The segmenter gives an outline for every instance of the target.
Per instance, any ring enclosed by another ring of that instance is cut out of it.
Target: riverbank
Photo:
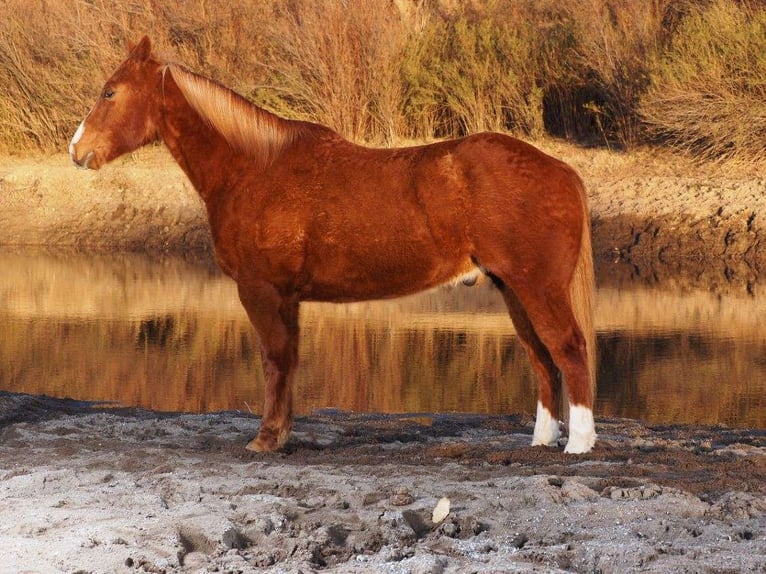
[[[557,449],[530,448],[533,420],[525,416],[425,415],[421,416],[361,415],[331,411],[298,418],[295,434],[282,454],[256,455],[242,448],[257,426],[256,416],[235,412],[200,415],[169,415],[137,410],[106,410],[76,403],[21,395],[0,394],[0,452],[1,570],[9,572],[385,572],[396,573],[487,572],[758,572],[766,567],[766,432],[720,428],[653,427],[629,420],[597,420],[601,439],[592,453],[574,458]],[[441,498],[449,499],[449,513],[435,523],[432,514]]]
[[[552,140],[540,145],[545,151],[570,163],[581,174],[589,192],[592,215],[594,255],[601,262],[620,262],[613,272],[632,280],[653,281],[663,277],[682,277],[697,284],[728,285],[748,289],[766,272],[766,177],[756,166],[696,165],[686,159],[650,151],[622,154],[600,149],[584,149]],[[148,148],[94,173],[74,169],[66,155],[24,158],[4,158],[0,163],[0,245],[43,245],[93,251],[133,250],[210,253],[211,244],[202,202],[176,164],[163,148]]]

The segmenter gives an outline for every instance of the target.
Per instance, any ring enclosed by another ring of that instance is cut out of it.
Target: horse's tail
[[[578,178],[583,210],[583,224],[580,248],[576,265],[570,285],[570,298],[575,318],[585,338],[588,364],[588,375],[592,396],[595,402],[597,361],[596,339],[594,323],[594,306],[595,280],[591,236],[590,216],[586,191],[584,185]]]

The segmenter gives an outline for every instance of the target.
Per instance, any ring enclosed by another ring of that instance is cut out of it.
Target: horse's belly
[[[413,294],[453,281],[463,281],[467,284],[472,284],[480,273],[467,256],[448,260],[423,261],[413,265],[404,260],[368,261],[352,265],[344,265],[342,261],[324,260],[322,266],[311,274],[312,279],[305,287],[303,299],[322,301],[352,301],[393,298]]]

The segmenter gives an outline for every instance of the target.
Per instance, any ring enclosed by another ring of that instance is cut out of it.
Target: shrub
[[[88,94],[93,94],[92,75],[114,63],[102,60],[86,38],[99,36],[108,45],[114,38],[112,25],[101,20],[89,22],[89,29],[75,29],[71,24],[72,17],[60,3],[11,2],[0,21],[0,150],[5,152],[32,147],[47,149],[66,141],[90,104]]]
[[[532,26],[511,9],[512,3],[505,4],[497,2],[489,10],[477,14],[465,9],[444,19],[433,18],[411,46],[404,70],[408,92],[406,115],[414,124],[421,124],[419,131],[432,130],[429,135],[452,136],[488,130],[508,130],[535,138],[543,134],[542,92],[538,85],[536,65],[538,58],[540,36]]]
[[[630,148],[641,142],[641,119],[638,113],[638,104],[649,83],[648,65],[650,60],[660,51],[665,31],[664,24],[671,0],[624,1],[620,0],[564,0],[562,9],[574,28],[575,44],[571,49],[576,53],[570,64],[586,86],[582,112],[590,113],[596,127],[606,141],[615,140],[624,148]]]
[[[475,0],[466,3],[447,0],[379,0],[372,9],[366,0],[227,0],[124,0],[65,3],[48,0],[0,0],[4,15],[0,22],[0,152],[30,149],[62,149],[95,98],[104,79],[125,55],[125,42],[149,33],[158,51],[224,83],[255,102],[282,115],[324,123],[356,141],[390,145],[400,140],[455,136],[485,130],[502,130],[533,138],[549,133],[591,143],[630,147],[651,141],[711,157],[763,157],[766,144],[765,81],[766,71],[766,7],[757,0]]]
[[[399,133],[402,90],[400,72],[403,47],[406,40],[407,30],[401,15],[393,6],[382,4],[374,10],[362,0],[337,1],[297,0],[281,8],[279,1],[274,3],[271,25],[266,33],[268,48],[259,66],[264,69],[267,83],[254,92],[254,97],[282,115],[312,120],[329,126],[355,141],[392,143]]]
[[[650,87],[642,99],[640,109],[643,119],[656,140],[707,158],[764,157],[766,153],[766,8],[761,4],[723,0],[714,0],[709,3],[693,5],[673,35],[666,52],[652,62]]]
[[[159,1],[145,0],[110,2],[95,0],[88,2],[65,3],[49,0],[6,0],[0,22],[0,151],[5,152],[35,148],[45,150],[62,149],[95,99],[102,83],[126,54],[126,41],[137,41],[143,33],[150,34],[161,51],[171,51],[171,56],[225,81],[242,76],[241,71],[252,65],[247,58],[260,50],[251,39],[260,37],[252,31],[262,20],[242,16],[253,4],[244,0],[212,2],[215,6],[178,0]]]

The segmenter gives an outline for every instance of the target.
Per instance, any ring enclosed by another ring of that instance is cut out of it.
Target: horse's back
[[[536,223],[538,219],[554,220],[571,216],[583,217],[584,190],[579,177],[570,166],[527,143],[507,135],[496,133],[483,133],[453,141],[453,146],[435,164],[442,176],[434,180],[434,194],[444,193],[439,188],[450,188],[456,202],[462,203],[471,220],[483,225],[492,224],[495,219],[499,227],[507,227],[509,218],[523,224]]]

